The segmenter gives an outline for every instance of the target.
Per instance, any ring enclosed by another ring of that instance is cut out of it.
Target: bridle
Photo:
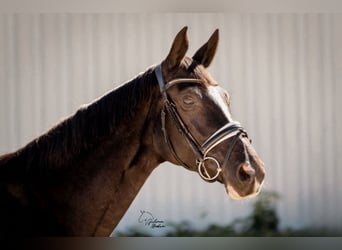
[[[195,83],[201,83],[201,79],[181,78],[175,79],[165,83],[162,73],[161,65],[160,64],[155,67],[155,73],[160,89],[164,101],[164,105],[161,114],[161,119],[162,129],[164,136],[165,143],[167,144],[176,160],[188,169],[192,168],[179,158],[171,141],[168,135],[166,127],[166,115],[168,114],[176,126],[179,132],[183,135],[193,151],[196,157],[196,162],[197,170],[202,179],[210,182],[215,180],[220,174],[222,170],[220,163],[216,158],[208,155],[213,149],[224,141],[232,138],[224,160],[223,165],[228,164],[229,159],[238,140],[244,137],[248,138],[248,135],[239,122],[235,121],[229,122],[212,134],[206,141],[201,144],[197,141],[191,133],[179,114],[174,103],[167,93],[167,90],[172,86],[182,82]],[[214,176],[210,176],[206,168],[206,163],[208,164],[211,160],[216,166],[216,172]],[[243,143],[244,148],[245,162],[250,164],[245,144]]]

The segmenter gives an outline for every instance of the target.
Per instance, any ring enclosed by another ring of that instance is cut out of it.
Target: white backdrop
[[[160,62],[167,54],[175,34],[185,25],[189,26],[190,46],[190,55],[205,42],[216,28],[220,29],[220,43],[217,55],[209,71],[231,94],[233,114],[249,132],[255,147],[266,165],[267,174],[264,189],[278,192],[281,196],[278,207],[282,227],[320,227],[342,229],[342,171],[341,167],[342,153],[342,119],[340,109],[342,105],[342,49],[342,14],[281,14],[179,13],[161,14],[143,13],[121,14],[28,14],[2,14],[0,16],[0,154],[15,150],[48,129],[63,118],[72,114],[81,104],[89,102],[120,84],[128,80],[151,65]],[[187,220],[199,227],[212,223],[229,224],[234,218],[246,216],[250,212],[252,200],[235,202],[229,199],[222,185],[205,183],[197,175],[179,167],[166,163],[155,170],[116,229],[123,230],[130,226],[146,228],[137,222],[141,210],[148,210],[158,219],[176,222]],[[161,234],[164,230],[149,230],[155,234]]]

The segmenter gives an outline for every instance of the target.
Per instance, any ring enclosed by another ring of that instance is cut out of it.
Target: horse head
[[[189,44],[186,26],[176,35],[169,53],[163,62],[154,69],[160,88],[161,96],[158,107],[160,114],[160,129],[155,129],[154,138],[157,152],[166,160],[184,167],[192,171],[197,171],[204,180],[210,182],[218,181],[224,185],[228,194],[234,199],[240,199],[256,195],[259,191],[264,179],[265,173],[264,165],[252,145],[248,134],[239,122],[233,120],[230,109],[231,101],[229,93],[220,86],[207,71],[215,55],[219,39],[219,31],[215,31],[207,42],[191,57],[186,56]]]

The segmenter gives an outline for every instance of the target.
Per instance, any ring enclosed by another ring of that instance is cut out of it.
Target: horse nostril
[[[255,171],[252,167],[248,162],[246,162],[239,165],[238,170],[237,176],[238,174],[238,179],[242,182],[247,183],[245,182],[250,182],[252,181],[254,176],[255,176]]]

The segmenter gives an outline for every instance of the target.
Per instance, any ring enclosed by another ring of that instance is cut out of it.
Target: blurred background
[[[111,14],[25,13],[0,13],[0,154],[18,149],[66,117],[71,115],[83,104],[91,101],[130,79],[151,65],[161,62],[166,56],[176,33],[184,26],[189,26],[190,56],[205,42],[216,28],[220,28],[220,42],[217,55],[209,69],[212,75],[231,95],[233,116],[247,129],[257,151],[265,163],[267,173],[261,196],[249,200],[233,201],[227,195],[222,185],[205,183],[197,174],[175,165],[164,163],[153,172],[112,235],[126,235],[133,231],[144,232],[149,235],[165,235],[179,226],[203,231],[211,225],[222,227],[234,224],[234,230],[244,230],[238,225],[242,218],[251,218],[260,204],[264,204],[262,211],[271,211],[271,217],[276,225],[270,224],[270,229],[279,230],[310,228],[328,232],[342,231],[342,133],[342,118],[341,114],[342,100],[342,15],[331,13],[273,13],[115,13]],[[152,228],[138,221],[142,210],[150,212],[154,218],[164,221],[165,228]]]

